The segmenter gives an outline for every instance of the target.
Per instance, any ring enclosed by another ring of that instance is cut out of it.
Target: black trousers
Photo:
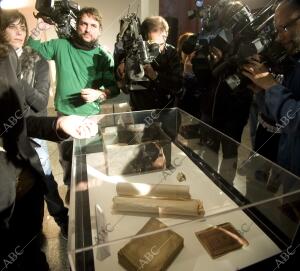
[[[201,140],[201,144],[203,147],[202,157],[206,163],[216,171],[226,180],[228,184],[232,185],[236,174],[238,155],[238,149],[242,134],[244,127],[243,123],[237,122],[232,121],[223,122],[222,124],[212,125],[219,131],[215,131],[207,128],[207,131],[203,131],[203,137]],[[219,162],[219,149],[222,148],[222,153],[223,155]],[[231,140],[234,139],[235,141]]]
[[[276,134],[269,132],[260,124],[259,123],[257,130],[256,129],[255,143],[254,150],[260,154],[267,158],[273,162],[277,163],[278,147],[280,136],[280,134]]]
[[[20,199],[15,202],[15,205],[0,213],[0,270],[19,271],[45,271],[49,269],[45,254],[40,250],[40,234],[42,226],[44,206],[44,190],[36,181],[34,186]],[[6,220],[10,216],[9,222],[7,227]]]

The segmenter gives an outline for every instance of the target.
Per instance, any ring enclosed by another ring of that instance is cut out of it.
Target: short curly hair
[[[77,17],[77,24],[78,24],[81,18],[86,14],[93,17],[99,24],[100,29],[102,30],[102,17],[98,10],[96,8],[90,7],[84,7],[78,12]]]

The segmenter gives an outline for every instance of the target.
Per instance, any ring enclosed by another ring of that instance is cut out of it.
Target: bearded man
[[[84,116],[100,114],[101,110],[101,103],[108,98],[119,94],[114,75],[114,65],[112,56],[101,47],[98,42],[102,29],[102,18],[97,9],[91,7],[81,8],[77,16],[77,24],[75,34],[69,39],[53,39],[49,41],[41,43],[40,38],[41,32],[47,30],[50,26],[40,18],[35,29],[33,29],[29,38],[28,44],[48,60],[54,60],[56,65],[56,73],[57,81],[55,99],[55,108],[59,115],[77,115]],[[72,142],[67,141],[59,144],[60,154],[60,161],[64,171],[64,181],[65,185],[70,186],[71,167]],[[66,203],[68,203],[69,197],[69,189],[66,196]]]

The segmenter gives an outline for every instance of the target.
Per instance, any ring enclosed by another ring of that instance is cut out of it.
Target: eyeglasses
[[[284,25],[278,26],[277,29],[277,33],[284,32],[284,33],[288,32],[289,28],[299,19],[300,19],[300,16],[299,16],[295,18],[290,21]]]

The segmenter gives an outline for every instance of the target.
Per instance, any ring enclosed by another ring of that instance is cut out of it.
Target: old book
[[[203,206],[202,201],[194,199],[186,200],[159,199],[142,197],[127,197],[115,196],[113,199],[113,210],[116,212],[131,212],[136,213],[149,214],[163,216],[176,216],[203,217],[205,213]]]
[[[183,200],[192,199],[190,194],[188,185],[183,185],[161,184],[157,184],[135,183],[131,183],[121,182],[116,184],[116,188],[118,196],[135,197],[144,197],[153,198],[166,199]]]
[[[213,259],[222,256],[227,253],[241,248],[244,245],[248,245],[248,241],[233,227],[231,223],[225,223],[195,233],[197,237],[201,243]]]
[[[126,270],[131,271],[141,270],[146,271],[159,271],[166,270],[182,249],[184,245],[183,238],[172,230],[167,230],[162,232],[149,235],[144,237],[133,239],[121,249],[118,251],[118,258],[119,262]],[[137,234],[141,234],[161,229],[167,227],[165,224],[154,218],[151,218]]]

